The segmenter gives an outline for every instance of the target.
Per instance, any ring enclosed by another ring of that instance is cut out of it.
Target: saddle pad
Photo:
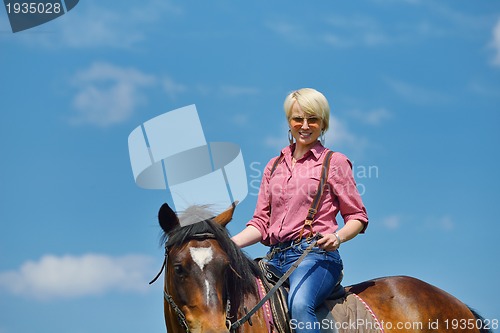
[[[348,293],[343,297],[336,300],[327,300],[321,308],[317,310],[318,319],[322,324],[322,328],[327,328],[329,324],[333,332],[336,329],[339,333],[384,333],[383,328],[376,316],[366,303],[357,295],[353,293]],[[333,315],[333,318],[329,317]]]
[[[289,324],[290,319],[289,316],[287,303],[288,293],[285,287],[281,286],[277,291],[270,299],[271,310],[273,319],[273,326],[271,329],[272,332],[285,333],[293,333]],[[264,260],[256,259],[257,262],[263,274],[262,278],[260,279],[265,289],[265,292],[267,293],[275,286],[275,282],[273,277],[266,276],[267,270],[267,265]]]

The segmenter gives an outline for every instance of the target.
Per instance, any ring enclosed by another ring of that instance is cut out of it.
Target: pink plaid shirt
[[[261,184],[254,216],[247,224],[258,229],[262,235],[262,243],[266,245],[272,245],[298,238],[312,201],[317,191],[323,161],[327,151],[319,141],[292,167],[292,154],[294,146],[285,147],[281,153],[284,157],[279,163],[271,177],[271,169],[275,161],[279,156],[270,160],[265,169]],[[363,233],[368,223],[367,213],[356,186],[352,171],[352,165],[345,155],[336,152],[332,155],[327,183],[313,222],[313,231],[325,234],[335,232],[338,228],[336,217],[339,210],[345,222],[356,219],[364,223]]]

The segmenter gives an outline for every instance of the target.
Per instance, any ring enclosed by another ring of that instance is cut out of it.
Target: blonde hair
[[[310,88],[304,88],[294,91],[287,95],[284,102],[284,110],[288,121],[291,119],[293,106],[296,102],[307,116],[315,115],[321,119],[323,126],[322,130],[326,131],[329,127],[329,122],[330,108],[327,100],[325,96],[317,90]]]

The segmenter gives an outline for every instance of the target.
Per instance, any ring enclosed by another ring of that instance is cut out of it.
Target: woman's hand
[[[324,236],[317,241],[317,245],[322,249],[326,251],[333,251],[337,250],[340,246],[341,242],[340,238],[337,233],[334,233],[330,234],[321,235]]]

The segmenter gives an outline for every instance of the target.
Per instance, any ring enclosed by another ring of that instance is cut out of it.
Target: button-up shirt
[[[271,245],[292,240],[298,238],[313,199],[318,189],[323,161],[328,150],[318,141],[306,154],[293,165],[292,160],[294,145],[286,147],[282,150],[281,155],[271,159],[265,168],[259,191],[256,208],[252,219],[246,224],[258,229],[262,235],[262,244]],[[336,217],[339,211],[345,223],[350,220],[358,220],[364,223],[363,233],[368,223],[367,214],[354,180],[351,163],[346,156],[336,151],[331,158],[327,182],[312,225],[314,233],[319,232],[323,234],[332,233],[339,229]],[[272,174],[271,169],[274,163],[279,157],[283,156]],[[308,234],[309,229],[307,227],[304,234]]]

